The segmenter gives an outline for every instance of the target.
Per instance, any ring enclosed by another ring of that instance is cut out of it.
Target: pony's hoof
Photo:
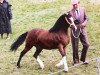
[[[22,66],[18,65],[17,64],[17,68],[20,68]]]
[[[20,68],[20,66],[17,66],[17,68]]]
[[[44,68],[45,67],[41,67],[42,71]]]
[[[59,68],[61,66],[58,64],[56,64],[55,67]]]
[[[68,69],[64,69],[64,72],[68,72]]]
[[[44,68],[39,67],[38,69],[43,70]]]
[[[44,69],[44,65],[40,65],[40,68],[43,70]]]
[[[62,68],[60,66],[62,65],[60,64],[56,64],[55,67],[57,68]]]

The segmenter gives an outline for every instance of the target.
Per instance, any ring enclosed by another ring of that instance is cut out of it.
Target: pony
[[[70,27],[75,30],[78,28],[75,25],[73,17],[70,15],[71,14],[67,12],[67,13],[62,14],[55,23],[53,27],[52,28],[48,30],[40,29],[36,28],[26,32],[20,35],[15,42],[14,41],[10,48],[11,51],[16,51],[20,45],[22,45],[25,40],[25,46],[23,50],[20,54],[20,56],[17,63],[17,67],[20,68],[20,62],[23,56],[34,46],[36,47],[36,50],[33,56],[34,56],[40,66],[41,69],[45,68],[44,67],[44,65],[42,61],[40,60],[39,55],[43,49],[51,50],[52,49],[58,49],[60,53],[62,56],[62,57],[61,61],[57,64],[54,66],[59,67],[62,65],[64,66],[64,71],[68,71],[68,67],[66,57],[66,46],[68,45],[70,38],[70,36],[68,34],[68,28]]]

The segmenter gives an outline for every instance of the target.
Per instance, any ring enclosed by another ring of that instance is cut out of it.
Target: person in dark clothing
[[[11,24],[10,19],[11,21],[12,17],[11,6],[13,5],[9,4],[9,2],[5,0],[0,0],[0,30],[1,38],[3,38],[3,34],[6,33],[7,35],[7,39],[10,33],[12,33]]]

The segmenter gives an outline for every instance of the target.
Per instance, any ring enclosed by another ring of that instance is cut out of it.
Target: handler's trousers
[[[80,33],[79,38],[74,38],[72,34],[71,35],[71,39],[73,52],[73,60],[74,64],[77,63],[79,63],[78,47],[79,41],[80,40],[83,46],[83,47],[80,60],[84,62],[85,62],[86,58],[86,56],[89,45],[87,34],[83,35],[85,34]]]

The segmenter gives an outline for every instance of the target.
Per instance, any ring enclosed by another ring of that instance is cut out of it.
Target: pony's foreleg
[[[56,67],[61,67],[59,66],[64,65],[64,71],[68,71],[68,67],[67,63],[66,56],[64,56],[61,61],[57,64],[56,63]]]
[[[63,59],[64,66],[64,70],[67,71],[68,71],[68,66],[66,58],[66,56],[65,56],[61,59]]]
[[[34,56],[41,68],[42,70],[44,68],[44,64],[43,63],[40,59],[38,55],[41,53],[42,49],[40,48],[36,48],[36,51],[33,56]]]
[[[64,71],[68,71],[68,67],[66,58],[66,54],[65,50],[62,45],[59,47],[59,50],[62,56],[62,60],[57,64],[56,63],[56,67],[61,67],[59,66],[64,65]]]

